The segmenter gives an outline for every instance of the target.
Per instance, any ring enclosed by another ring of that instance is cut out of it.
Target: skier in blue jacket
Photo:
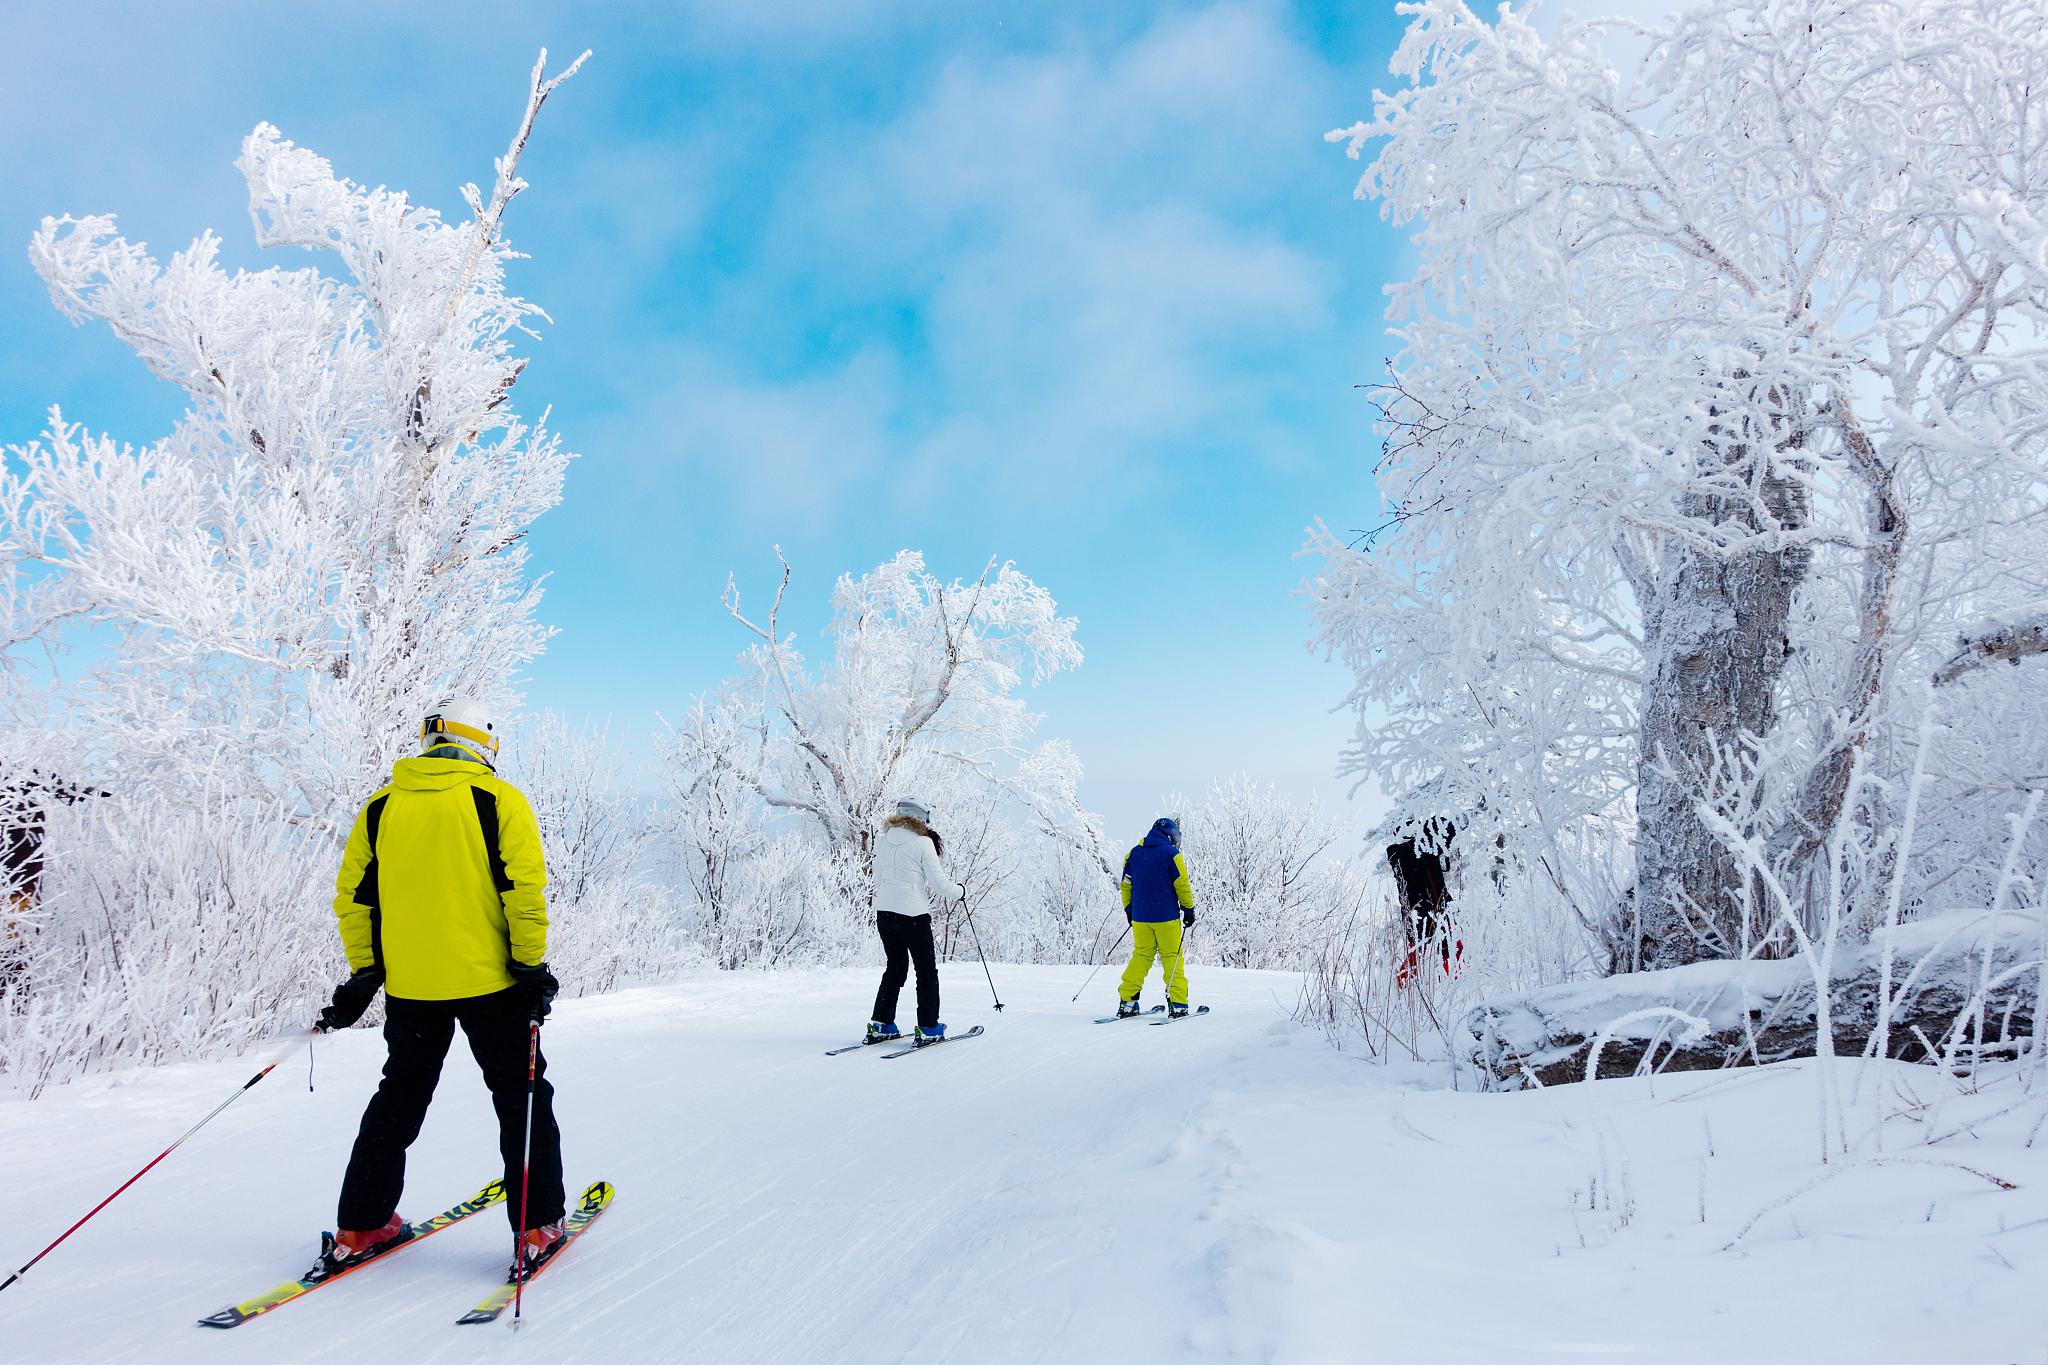
[[[1132,931],[1134,952],[1119,984],[1118,1016],[1138,1014],[1138,999],[1156,957],[1166,984],[1169,1014],[1176,1017],[1187,1015],[1189,990],[1183,963],[1183,930],[1194,923],[1194,898],[1186,862],[1180,851],[1181,831],[1176,819],[1165,817],[1156,820],[1143,841],[1126,855],[1119,891]]]

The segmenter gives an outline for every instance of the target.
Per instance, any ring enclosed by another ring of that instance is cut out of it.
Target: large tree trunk
[[[1644,617],[1647,666],[1639,736],[1636,859],[1629,960],[1613,963],[1616,970],[1656,969],[1735,954],[1741,943],[1742,873],[1735,859],[1701,822],[1694,804],[1722,752],[1747,734],[1768,735],[1776,722],[1774,691],[1788,655],[1787,622],[1796,592],[1809,568],[1811,552],[1768,546],[1726,554],[1676,542],[1666,555]],[[1760,470],[1746,480],[1749,496],[1731,496],[1724,486],[1687,496],[1684,514],[1740,537],[1802,528],[1811,514],[1803,486]],[[1739,472],[1757,458],[1748,443],[1730,443],[1723,452],[1707,448],[1703,465],[1726,459],[1721,472]],[[1802,429],[1788,413],[1782,449],[1802,444]]]

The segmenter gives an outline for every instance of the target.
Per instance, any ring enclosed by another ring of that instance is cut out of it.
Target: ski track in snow
[[[1939,1166],[1851,1170],[1764,1219],[1735,1252],[1720,1250],[1753,1213],[1817,1174],[1811,1079],[1797,1066],[1486,1097],[1443,1090],[1444,1070],[1363,1065],[1286,1020],[1293,976],[1199,968],[1196,991],[1218,1009],[1197,1028],[1096,1028],[1106,990],[1069,1005],[1083,969],[999,968],[1010,1008],[995,1015],[974,966],[944,968],[949,1023],[988,1025],[987,1038],[885,1067],[874,1054],[821,1055],[857,1034],[873,979],[868,971],[728,975],[563,1004],[545,1032],[572,1191],[599,1177],[619,1187],[611,1210],[529,1293],[523,1328],[454,1326],[510,1259],[509,1226],[495,1209],[336,1285],[224,1334],[193,1320],[290,1277],[311,1261],[383,1046],[361,1030],[322,1043],[314,1094],[297,1054],[0,1298],[0,1357],[10,1361],[473,1361],[536,1353],[551,1361],[899,1362],[1801,1361],[2040,1360],[2048,1344],[2035,1303],[2048,1258],[2048,1154],[2022,1146],[2037,1109],[1932,1151],[1891,1138],[1889,1153],[1967,1162],[2020,1183],[2006,1193]],[[0,1099],[0,1262],[16,1267],[252,1072],[249,1059],[95,1076],[32,1101]],[[486,1093],[458,1042],[409,1169],[405,1213],[425,1217],[489,1179],[494,1148]],[[1990,1092],[1949,1106],[1950,1121],[2013,1102]],[[1697,1217],[1703,1166],[1709,1219]]]

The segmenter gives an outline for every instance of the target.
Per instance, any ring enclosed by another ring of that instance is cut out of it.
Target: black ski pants
[[[402,1192],[407,1149],[419,1134],[457,1025],[461,1027],[491,1095],[498,1122],[509,1220],[519,1231],[521,1159],[525,1145],[526,1087],[530,1012],[510,989],[490,995],[444,1001],[422,1001],[387,997],[384,1032],[388,1053],[381,1084],[366,1108],[344,1178],[337,1214],[337,1227],[352,1230],[380,1229],[393,1216]],[[563,1218],[565,1207],[560,1140],[544,1058],[536,1059],[526,1226],[540,1226]]]
[[[877,926],[885,949],[886,964],[871,1018],[878,1022],[894,1023],[899,993],[906,979],[910,962],[915,964],[917,983],[917,1025],[928,1029],[939,1022],[940,998],[931,915],[927,914],[913,917],[889,912],[877,912]]]

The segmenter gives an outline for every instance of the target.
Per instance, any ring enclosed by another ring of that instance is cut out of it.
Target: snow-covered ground
[[[1855,1166],[1768,1215],[1725,1251],[1756,1213],[1819,1175],[1812,1079],[1799,1065],[1492,1096],[1449,1091],[1442,1071],[1362,1064],[1288,1021],[1292,976],[1198,969],[1196,987],[1215,1015],[1169,1028],[1089,1023],[1111,1000],[1105,972],[1083,1004],[1069,1004],[1081,969],[998,968],[1010,1008],[998,1018],[973,966],[945,970],[951,1026],[989,1025],[985,1038],[902,1061],[821,1052],[856,1035],[872,983],[867,971],[726,976],[564,1004],[547,1029],[572,1186],[609,1177],[619,1196],[600,1224],[530,1294],[525,1328],[454,1326],[508,1257],[506,1223],[495,1211],[230,1333],[197,1328],[193,1319],[293,1275],[312,1258],[382,1045],[362,1031],[323,1043],[312,1094],[298,1055],[0,1298],[0,1357],[9,1361],[562,1360],[750,1362],[1617,1361],[2003,1361],[2048,1359],[2048,1152],[2024,1145],[2039,1102],[1929,1149],[1911,1119],[1892,1124],[1883,1165]],[[0,1108],[0,1263],[11,1270],[250,1074],[243,1060],[100,1077]],[[470,1192],[491,1175],[490,1109],[459,1042],[411,1166],[405,1213],[420,1217]],[[1944,1130],[2026,1098],[2012,1077],[1933,1116]],[[1931,1102],[1931,1071],[1890,1067]],[[1874,1067],[1851,1123],[1868,1129]],[[1942,1161],[2017,1183],[2006,1192]]]

